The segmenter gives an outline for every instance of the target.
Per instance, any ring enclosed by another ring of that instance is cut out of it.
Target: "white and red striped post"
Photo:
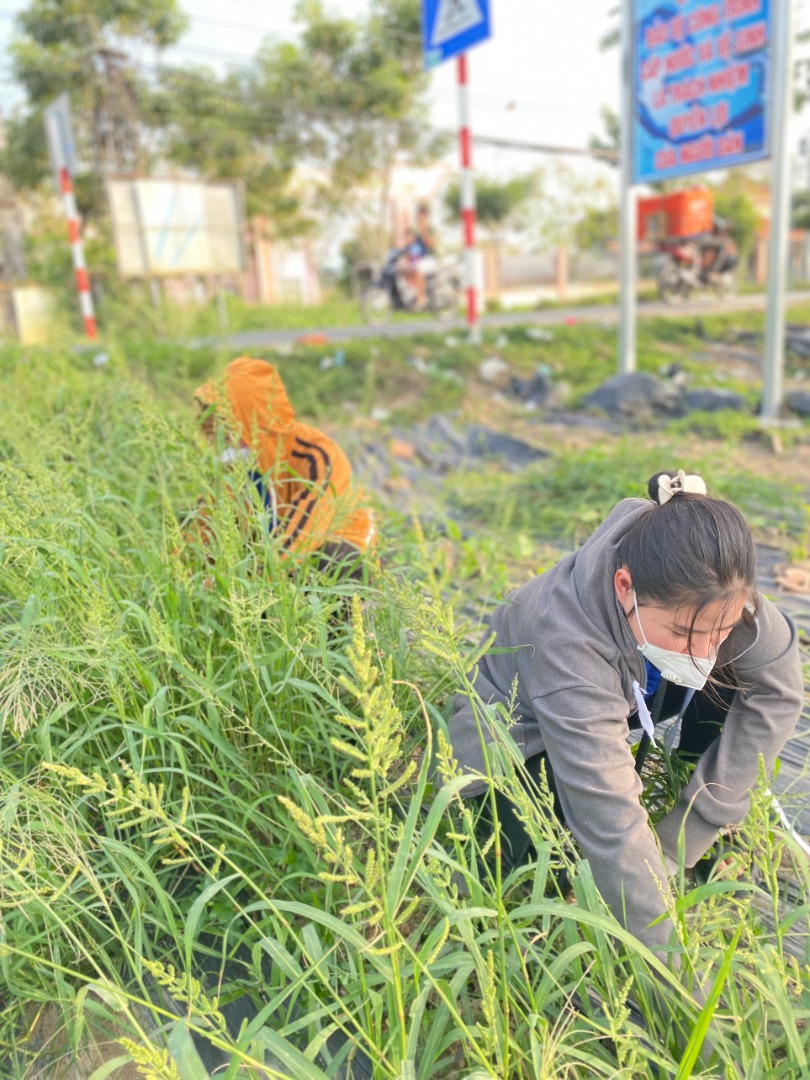
[[[476,209],[472,162],[467,54],[462,52],[457,58],[461,164],[461,211],[463,227],[465,256],[465,279],[467,303],[467,319],[471,342],[479,344],[481,337],[478,322],[475,247],[475,233]]]
[[[84,257],[83,247],[76,203],[69,171],[66,167],[60,167],[59,172],[60,185],[66,214],[74,268],[81,312],[87,337],[91,339],[97,339],[97,329],[91,290]]]

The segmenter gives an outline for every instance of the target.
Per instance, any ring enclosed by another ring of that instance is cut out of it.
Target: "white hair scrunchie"
[[[707,487],[702,477],[696,474],[686,474],[683,470],[679,470],[676,476],[672,477],[664,473],[658,477],[658,504],[665,505],[675,494],[686,493],[704,495],[708,494]]]

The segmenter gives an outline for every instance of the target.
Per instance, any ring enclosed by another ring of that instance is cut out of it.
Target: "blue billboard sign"
[[[771,58],[772,0],[633,0],[633,183],[649,182],[768,158],[770,151],[768,107],[772,75]]]
[[[491,36],[490,0],[422,0],[422,18],[425,67],[430,68],[463,52]]]

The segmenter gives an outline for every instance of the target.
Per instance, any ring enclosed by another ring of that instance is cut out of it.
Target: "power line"
[[[167,52],[179,52],[196,54],[241,62],[255,58],[255,53],[237,52],[231,49],[226,49],[187,42],[180,42],[168,48]],[[251,32],[272,34],[274,31],[258,24],[248,23],[237,23],[230,20],[204,16],[192,16],[192,21]],[[498,75],[488,75],[486,81],[522,87],[526,86],[556,88],[556,84],[539,82]],[[388,36],[414,41],[421,41],[421,35],[388,29]],[[434,87],[432,92],[455,97],[456,90]],[[0,17],[15,18],[19,13],[0,8]]]
[[[487,84],[494,82],[499,84],[522,88],[529,87],[536,89],[558,90],[558,84],[552,81],[545,82],[532,79],[518,78],[507,76],[487,74],[486,79]],[[204,54],[218,56],[222,58],[243,61],[247,59],[255,59],[255,52],[251,58],[245,53],[239,53],[208,46],[179,44],[170,48],[172,52],[178,51],[197,52]],[[450,88],[438,87],[434,85],[431,88],[430,93],[456,98],[457,94],[456,88]],[[516,94],[503,94],[510,98],[514,98]],[[569,100],[571,95],[566,95]]]
[[[551,105],[538,99],[518,100],[516,104],[523,114],[528,112],[536,116],[542,117],[566,115],[594,116],[593,106],[559,105]],[[501,113],[514,98],[510,96],[501,96],[477,93],[473,97],[473,109]],[[195,79],[196,72],[172,65],[143,62],[140,66],[143,71],[148,70],[156,74],[166,74],[178,78]],[[288,103],[288,99],[283,97],[274,98],[262,94],[259,100],[263,103],[282,106]],[[230,93],[218,86],[215,93],[222,98],[244,103],[244,97]],[[457,92],[434,87],[430,92],[434,94],[438,92],[446,99],[455,98]],[[336,109],[342,115],[346,110]]]
[[[529,115],[540,118],[567,116],[592,116],[595,123],[599,120],[591,106],[579,106],[567,104],[562,107],[549,105],[537,99],[524,100],[490,95],[478,94],[473,99],[473,106],[477,114],[502,115],[510,104],[523,116]],[[184,72],[182,68],[171,68],[166,65],[154,65],[155,73],[168,73],[175,77],[193,77],[194,72]],[[221,88],[217,88],[214,97],[240,104],[245,104],[245,97],[229,94]],[[271,98],[264,96],[259,101],[266,105],[282,107],[289,102],[287,98]],[[2,80],[5,85],[18,86],[23,93],[24,87],[16,80],[10,77]],[[337,108],[330,111],[339,116],[347,115],[347,110]],[[152,82],[153,89],[160,85],[156,82]],[[148,65],[142,64],[140,69],[145,70]],[[321,114],[326,110],[320,109]],[[451,96],[448,91],[447,98]]]
[[[218,26],[228,29],[249,32],[273,33],[274,31],[265,27],[264,25],[243,23],[209,16],[193,15],[192,22]],[[386,36],[408,41],[421,43],[422,39],[421,33],[414,33],[390,28],[386,28]]]
[[[589,148],[528,141],[478,133],[472,136],[474,142],[481,146],[554,156],[588,157],[596,159],[617,158],[617,153],[609,150],[596,151]],[[214,117],[195,117],[193,122],[194,130],[201,133],[222,134],[233,129],[257,137],[265,136],[270,137],[276,134],[275,128],[260,116],[249,116],[230,113],[218,119]],[[265,96],[252,99],[252,103],[263,107],[280,109],[289,104],[286,99]],[[237,95],[218,92],[213,100],[239,106],[245,105],[245,99]],[[316,119],[320,119],[322,115],[347,118],[352,115],[349,110],[336,108],[310,113]],[[433,134],[454,139],[458,131],[438,128],[427,128]],[[176,69],[172,74],[184,76],[189,74],[182,69]],[[0,78],[0,83],[8,83],[11,81]]]
[[[474,142],[498,148],[535,152],[543,154],[566,156],[584,156],[599,159],[607,158],[613,161],[618,161],[619,157],[618,151],[608,150],[596,150],[589,148],[581,148],[537,143],[506,139],[499,137],[472,134],[472,138]]]
[[[518,88],[515,92],[489,94],[474,92],[473,103],[476,110],[494,114],[510,107],[520,109],[521,114],[545,117],[553,113],[556,117],[563,113],[568,116],[594,116],[594,106],[582,98],[580,105],[568,94],[562,107],[558,104],[552,107],[544,100],[523,97],[521,91],[530,86],[536,90],[545,86],[551,90],[553,85],[495,75],[487,78],[487,85],[493,82]],[[240,66],[247,66],[256,56],[252,54],[186,42],[172,46],[168,52],[234,62]],[[191,19],[208,24],[260,33],[266,28],[252,23],[238,23],[232,20],[199,15]],[[434,85],[429,92],[434,101],[455,99],[457,90]],[[400,31],[388,31],[391,35],[410,40],[421,40],[421,35]],[[14,18],[19,13],[0,8],[0,16]],[[267,10],[257,4],[246,6],[260,10]]]
[[[247,32],[268,33],[274,32],[258,24],[236,23],[230,20],[204,16],[193,16],[193,21]],[[535,80],[517,79],[509,76],[493,75],[488,75],[486,80],[517,86],[547,87],[551,89],[557,89],[557,84],[553,82],[539,82]],[[247,54],[218,49],[208,46],[179,44],[171,48],[178,50],[190,49],[212,53],[216,53],[226,58],[243,59]],[[423,35],[404,31],[400,31],[388,28],[385,36],[421,43]],[[457,91],[454,89],[446,91],[442,88],[441,92],[455,97]]]
[[[518,95],[498,95],[475,93],[474,98],[474,106],[476,110],[494,114],[509,106],[518,97],[516,105],[524,116],[528,113],[535,116],[564,115],[593,116],[593,106],[589,104],[578,106],[568,98],[565,105],[550,106],[547,102],[536,99],[523,99]],[[248,64],[253,58],[243,53],[236,53],[226,50],[188,44],[174,46],[172,51],[233,59]],[[151,66],[156,70],[171,73],[178,77],[184,69],[164,64],[151,65],[147,62],[142,62],[139,66],[144,69]],[[455,89],[433,86],[430,92],[434,98],[455,98],[456,93]],[[207,21],[227,26],[236,25],[226,20],[207,19]],[[523,87],[530,84],[515,79],[497,81],[509,81],[512,85]],[[0,15],[12,16],[16,14],[0,8]],[[243,28],[247,28],[248,24],[240,24]],[[227,96],[220,90],[221,97]]]

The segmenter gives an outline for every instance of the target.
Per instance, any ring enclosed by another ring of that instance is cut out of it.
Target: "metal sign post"
[[[81,312],[86,335],[93,341],[98,337],[92,295],[85,261],[78,213],[72,183],[72,177],[76,170],[75,148],[68,96],[64,92],[45,109],[44,118],[49,152],[58,188],[62,196],[68,227],[72,258]]]
[[[77,208],[70,175],[66,167],[60,170],[60,180],[64,206],[67,219],[74,271],[81,313],[86,334],[89,339],[94,340],[98,337],[91,289],[85,261]]]
[[[472,168],[468,68],[466,52],[469,48],[491,36],[490,0],[422,0],[423,32],[425,64],[428,68],[453,57],[457,57],[459,112],[459,132],[461,159],[461,210],[463,226],[465,261],[465,280],[467,303],[467,319],[471,343],[480,343],[481,337],[478,316],[477,284],[475,244],[475,221],[476,217],[474,183]]]
[[[771,210],[768,258],[768,295],[763,366],[763,396],[761,419],[769,421],[779,418],[783,396],[786,279],[789,254],[790,183],[789,131],[792,106],[792,0],[785,0],[776,10],[773,64],[773,86],[771,124],[773,139]]]
[[[468,67],[466,52],[457,57],[460,128],[461,178],[461,211],[463,227],[465,258],[465,272],[468,328],[471,342],[477,345],[481,340],[481,331],[478,323],[475,242],[476,211],[469,118]]]
[[[633,88],[634,82],[633,59],[633,0],[624,0],[622,7],[621,34],[621,115],[620,176],[621,192],[619,245],[620,251],[619,372],[633,372],[636,367],[636,352],[637,262],[636,239],[637,201],[632,174],[633,144]]]

